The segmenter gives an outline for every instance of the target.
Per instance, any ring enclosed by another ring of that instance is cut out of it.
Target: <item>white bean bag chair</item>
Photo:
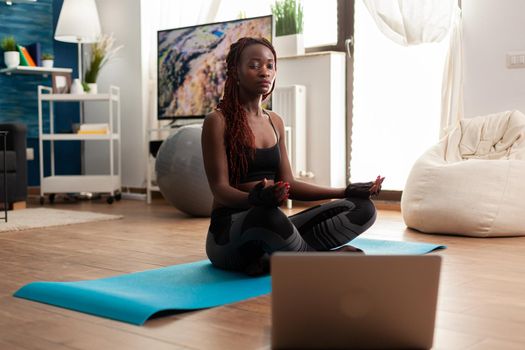
[[[408,178],[401,200],[402,215],[407,226],[426,233],[452,234],[478,237],[525,236],[525,115],[518,111],[507,111],[501,113],[461,120],[459,124],[437,144],[425,152],[415,163]]]

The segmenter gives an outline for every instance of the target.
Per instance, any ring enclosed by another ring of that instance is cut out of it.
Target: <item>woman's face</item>
[[[263,95],[269,93],[272,87],[276,74],[274,57],[272,51],[267,47],[261,44],[254,44],[245,48],[241,54],[240,65],[239,63],[238,72],[239,84],[240,88],[245,90],[249,93],[256,95]]]

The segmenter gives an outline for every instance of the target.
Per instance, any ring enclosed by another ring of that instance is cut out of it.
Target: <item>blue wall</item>
[[[0,38],[10,35],[14,36],[18,43],[24,46],[36,42],[41,42],[42,52],[54,53],[55,59],[55,66],[73,68],[73,77],[77,76],[77,48],[75,44],[64,43],[55,41],[53,37],[63,0],[39,0],[35,3],[30,4],[14,3],[11,7],[0,1]],[[35,152],[35,160],[28,162],[28,186],[39,186],[38,112],[37,93],[37,85],[44,85],[51,86],[51,78],[38,75],[0,75],[0,122],[18,122],[25,123],[28,128],[28,147],[33,148]],[[56,174],[79,174],[81,170],[80,155],[80,142],[55,142]],[[79,123],[79,110],[78,103],[55,103],[56,132],[70,132],[72,123]],[[49,145],[45,145],[45,157],[49,160]],[[48,104],[44,104],[44,116],[48,115]],[[0,66],[5,67],[3,60],[3,54],[0,54]],[[45,172],[49,175],[49,165]],[[49,161],[43,163],[50,165]]]

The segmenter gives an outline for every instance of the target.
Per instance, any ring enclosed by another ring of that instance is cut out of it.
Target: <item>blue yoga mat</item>
[[[154,315],[163,311],[183,311],[207,308],[236,302],[266,294],[271,291],[271,276],[249,277],[240,273],[224,271],[213,267],[208,260],[201,261],[95,280],[72,282],[36,282],[28,284],[17,291],[14,296],[133,324],[141,325]],[[414,254],[423,254],[445,247],[439,245],[424,243],[388,241],[358,238],[350,243],[371,255]]]
[[[440,249],[445,249],[447,246],[428,243],[381,240],[361,238],[358,237],[348,244],[363,250],[368,255],[419,255],[428,253]]]

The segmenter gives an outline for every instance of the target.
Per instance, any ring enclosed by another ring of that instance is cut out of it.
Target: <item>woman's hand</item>
[[[383,181],[384,181],[385,177],[380,177],[382,176],[378,175],[370,191],[372,196],[378,195],[380,193]]]
[[[370,196],[374,196],[379,194],[381,190],[381,186],[383,181],[384,181],[384,177],[378,176],[374,182],[357,183],[353,183],[349,184],[345,190],[345,197],[350,197],[369,198]]]
[[[267,183],[267,179],[263,179],[263,180],[255,185],[250,191],[248,196],[248,200],[251,205],[256,206],[263,206],[276,207],[282,205],[285,200],[288,199],[290,185],[286,182],[279,181],[271,186],[266,187]]]

